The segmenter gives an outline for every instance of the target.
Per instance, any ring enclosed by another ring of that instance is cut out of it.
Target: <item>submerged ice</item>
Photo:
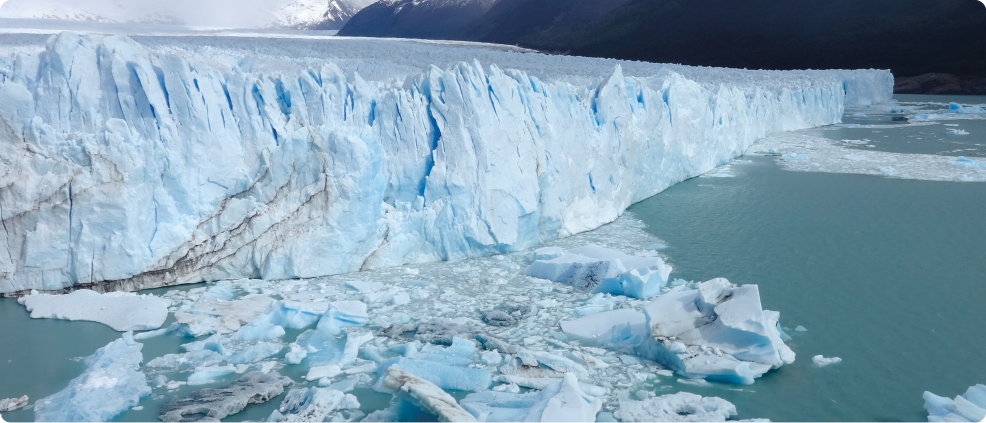
[[[151,394],[152,390],[147,383],[145,374],[140,371],[140,364],[143,359],[141,351],[143,345],[134,341],[132,335],[128,332],[121,338],[110,343],[85,359],[86,369],[83,374],[70,381],[67,387],[55,394],[38,400],[34,405],[35,421],[82,422],[107,421],[132,407],[137,406],[141,398]]]
[[[611,222],[629,206],[687,178],[702,174],[742,153],[756,139],[767,133],[837,123],[845,105],[889,100],[893,78],[885,71],[766,72],[704,69],[503,52],[461,47],[466,54],[439,67],[424,61],[391,66],[383,59],[370,60],[356,72],[341,70],[348,62],[330,57],[292,61],[203,53],[179,45],[153,50],[122,36],[79,35],[67,32],[51,37],[43,48],[0,58],[0,185],[5,187],[0,196],[0,291],[57,290],[84,283],[132,289],[199,281],[243,278],[288,279],[320,276],[389,266],[517,251]],[[412,300],[409,293],[393,292],[378,300],[395,304]],[[398,41],[386,41],[378,49],[404,48]],[[387,74],[376,81],[359,75]]]

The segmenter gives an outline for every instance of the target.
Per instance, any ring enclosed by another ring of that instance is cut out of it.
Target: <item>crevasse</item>
[[[738,156],[752,142],[768,133],[838,123],[845,105],[888,101],[893,77],[886,71],[729,72],[755,80],[754,84],[716,77],[718,71],[627,63],[650,73],[625,77],[620,62],[514,53],[512,61],[537,69],[550,59],[582,64],[596,79],[550,77],[466,60],[446,69],[433,66],[389,80],[365,81],[358,72],[346,75],[329,56],[319,66],[229,66],[199,54],[173,49],[151,50],[124,36],[79,35],[67,32],[51,37],[42,49],[0,59],[0,293],[88,286],[98,290],[133,289],[229,278],[285,279],[311,277],[420,262],[455,259],[525,249],[547,240],[592,229],[616,219],[628,206]]]

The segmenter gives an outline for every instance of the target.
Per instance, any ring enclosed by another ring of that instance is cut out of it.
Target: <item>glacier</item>
[[[327,54],[295,59],[233,49],[223,51],[144,38],[61,32],[35,48],[17,48],[0,62],[0,294],[87,288],[104,291],[240,278],[296,279],[430,261],[451,260],[516,251],[612,222],[630,205],[723,164],[769,133],[839,123],[845,106],[890,101],[893,78],[888,71],[737,71],[500,51],[473,45],[440,46],[415,42],[342,40],[325,43]],[[347,45],[375,47],[342,54]]]

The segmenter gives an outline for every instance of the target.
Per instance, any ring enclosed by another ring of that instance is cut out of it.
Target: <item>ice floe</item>
[[[986,385],[978,384],[968,388],[964,394],[957,396],[953,399],[938,396],[930,392],[925,391],[923,395],[925,402],[924,407],[929,412],[928,422],[980,422],[986,419]]]
[[[324,388],[310,387],[312,388],[296,388],[290,390],[277,410],[276,409],[266,421],[271,422],[293,422],[354,421],[366,415],[359,410],[360,405],[355,396],[336,390]]]
[[[139,369],[143,357],[141,351],[143,345],[134,341],[131,332],[126,332],[122,338],[111,342],[85,359],[86,369],[82,375],[71,380],[67,387],[55,394],[36,401],[34,407],[35,421],[58,421],[62,422],[89,421],[108,421],[123,412],[137,405],[141,398],[151,394],[152,390],[148,385],[145,375]]]
[[[632,352],[661,364],[688,378],[699,378],[747,384],[768,371],[793,362],[796,355],[783,342],[783,334],[778,327],[779,313],[762,309],[757,285],[737,286],[720,277],[697,285],[696,289],[679,289],[658,297],[643,307],[643,313],[630,310],[618,310],[595,314],[574,321],[562,322],[562,328],[565,332],[610,348]]]
[[[680,392],[639,401],[624,399],[620,401],[620,408],[612,414],[623,422],[722,422],[737,414],[737,410],[732,403],[717,397],[702,397],[695,394],[684,392]]]
[[[8,412],[16,410],[27,406],[29,398],[26,394],[22,396],[17,398],[9,398],[0,400],[0,412]]]
[[[843,360],[838,357],[825,357],[821,355],[813,356],[812,360],[815,365],[819,367],[823,367],[841,362]]]
[[[858,149],[848,148],[838,141],[827,138],[822,134],[823,128],[770,135],[749,147],[748,153],[774,155],[781,155],[784,159],[778,161],[785,170],[837,173],[849,173],[882,176],[905,179],[945,181],[986,181],[986,162],[966,158],[927,154],[898,153],[870,150],[862,153]],[[888,132],[907,125],[882,125]],[[804,159],[792,160],[786,158],[793,155],[799,157],[804,154]]]
[[[529,421],[543,422],[548,421],[591,422],[596,421],[596,415],[601,410],[602,402],[597,398],[582,391],[574,373],[566,373],[563,379],[551,384],[536,392],[517,394],[506,392],[487,391],[467,395],[460,404],[480,421],[491,422]]]
[[[542,248],[535,250],[533,264],[525,271],[527,275],[567,284],[596,293],[605,293],[643,299],[649,298],[660,293],[667,284],[672,268],[659,257],[640,257],[630,256],[616,250],[593,245],[566,250],[556,247]]]
[[[175,398],[162,405],[159,418],[164,421],[174,422],[181,421],[198,421],[204,417],[217,420],[236,413],[242,410],[249,404],[263,403],[281,394],[286,386],[293,383],[291,379],[272,372],[266,373],[255,371],[246,374],[228,386],[220,388],[208,388],[200,390],[186,397]]]
[[[120,292],[102,294],[91,290],[81,289],[68,294],[58,295],[35,293],[18,299],[19,303],[25,306],[33,318],[45,318],[93,321],[102,323],[120,332],[156,329],[162,326],[168,315],[169,302],[157,296]]]

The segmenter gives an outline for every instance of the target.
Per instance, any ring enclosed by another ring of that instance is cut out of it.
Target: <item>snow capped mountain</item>
[[[370,0],[175,0],[164,2],[149,0],[93,0],[82,2],[71,0],[8,0],[0,5],[0,17],[9,18],[48,19],[116,23],[161,23],[211,27],[242,28],[263,28],[268,27],[310,29],[337,29],[342,27],[352,15],[368,4]]]
[[[373,1],[364,0],[295,0],[282,6],[275,11],[273,26],[285,28],[310,29],[318,29],[325,30],[340,29],[354,15],[361,9]]]

